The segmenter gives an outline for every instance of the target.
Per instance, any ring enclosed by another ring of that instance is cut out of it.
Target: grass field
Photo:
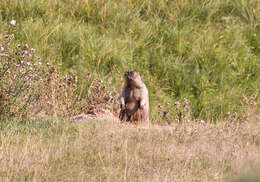
[[[103,121],[85,120],[77,121],[50,119],[43,122],[6,123],[1,125],[0,166],[0,177],[1,181],[159,181],[224,181],[232,179],[253,170],[260,165],[260,126],[246,123],[239,125],[235,125],[231,123],[208,124],[196,122],[177,124],[169,127],[155,125],[147,127],[128,125],[123,125],[115,122]]]
[[[217,0],[120,0],[0,0],[0,181],[161,181],[239,181],[240,175],[246,177],[240,181],[260,181],[257,169],[260,165],[260,34],[260,0],[248,0],[225,1]],[[81,120],[77,121],[66,119],[90,111],[94,112],[99,109],[106,109],[118,116],[119,106],[119,92],[123,83],[123,73],[128,70],[136,70],[140,73],[149,90],[150,102],[151,127],[129,125],[106,121]]]
[[[14,34],[13,45],[26,43],[36,49],[36,54],[41,57],[43,63],[49,62],[54,65],[65,74],[72,70],[78,75],[81,84],[89,72],[96,77],[100,78],[107,85],[119,91],[123,81],[122,75],[127,69],[135,70],[140,72],[150,91],[151,113],[154,118],[158,119],[158,104],[162,105],[172,115],[177,115],[172,106],[176,101],[180,102],[185,98],[191,102],[191,114],[193,118],[199,118],[208,121],[217,121],[227,117],[228,113],[237,114],[240,118],[247,110],[247,106],[242,97],[249,97],[260,92],[260,4],[258,0],[217,1],[207,0],[181,0],[171,1],[125,0],[121,1],[111,0],[83,0],[79,1],[63,0],[11,0],[9,1],[1,1],[0,12],[0,35],[9,34]],[[259,95],[256,100],[255,112],[259,113]],[[10,20],[16,20],[16,26],[10,24]]]

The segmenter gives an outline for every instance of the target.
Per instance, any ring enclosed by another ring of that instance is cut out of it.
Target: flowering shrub
[[[48,68],[41,66],[40,62],[40,58],[35,55],[35,48],[30,48],[27,44],[23,45],[22,44],[14,45],[12,43],[13,38],[14,40],[14,35],[6,35],[0,39],[0,91],[0,119],[7,119],[13,116],[20,117],[26,116],[32,105],[36,103],[37,99],[38,99],[37,88],[39,81]]]
[[[34,48],[30,48],[27,44],[22,44],[14,45],[13,41],[14,37],[13,35],[6,35],[0,38],[0,116],[0,120],[5,120],[13,117],[18,118],[22,118],[39,114],[51,116],[72,116],[75,114],[81,113],[93,107],[112,107],[116,101],[114,98],[116,97],[116,92],[111,92],[107,90],[103,82],[99,79],[95,78],[89,73],[83,81],[80,86],[76,75],[72,73],[64,76],[61,76],[55,67],[46,62],[42,61],[40,57],[35,54],[36,50]]]
[[[159,106],[158,104],[158,114],[159,118],[162,118],[165,123],[168,124],[174,122],[182,123],[183,122],[189,122],[193,119],[192,116],[190,102],[188,99],[184,98],[183,100],[177,101],[172,105],[169,103],[167,103],[166,107],[164,107],[160,104]],[[203,122],[203,120],[200,121]]]

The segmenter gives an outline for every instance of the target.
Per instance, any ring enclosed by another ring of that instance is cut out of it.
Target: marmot
[[[141,79],[140,75],[138,72],[132,71],[127,71],[124,76],[125,76],[125,83],[120,96],[120,107],[121,109],[120,113],[119,118],[121,121],[126,121],[136,123],[139,121],[144,121],[148,123],[149,123],[149,99],[148,90],[146,86]]]

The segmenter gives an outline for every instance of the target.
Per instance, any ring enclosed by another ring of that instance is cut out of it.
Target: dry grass
[[[260,163],[260,125],[244,123],[239,125],[225,122],[221,122],[217,124],[207,124],[191,122],[184,124],[177,124],[170,127],[156,126],[147,127],[141,126],[132,126],[104,121],[88,121],[48,120],[50,121],[32,122],[16,124],[13,123],[2,127],[0,137],[1,137],[0,150],[0,177],[1,181],[221,181],[224,179],[240,175],[240,173],[254,168]]]

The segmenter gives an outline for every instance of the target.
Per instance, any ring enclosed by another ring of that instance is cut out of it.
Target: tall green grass
[[[152,116],[156,118],[158,104],[165,105],[186,98],[191,101],[191,105],[193,117],[208,120],[218,120],[224,118],[228,112],[235,113],[242,116],[246,109],[246,105],[241,99],[243,95],[248,97],[255,93],[260,93],[260,4],[258,0],[217,1],[209,0],[201,0],[197,1],[189,0],[164,1],[156,0],[152,1],[144,0],[83,0],[79,1],[65,0],[12,0],[8,1],[0,1],[0,34],[14,33],[17,42],[24,42],[37,49],[37,54],[45,60],[52,61],[65,73],[72,69],[76,71],[81,80],[89,72],[95,73],[106,82],[111,77],[113,81],[111,86],[119,90],[122,83],[122,76],[125,71],[130,69],[139,71],[150,91],[151,111]],[[9,22],[13,19],[17,21],[16,26],[11,26]]]

